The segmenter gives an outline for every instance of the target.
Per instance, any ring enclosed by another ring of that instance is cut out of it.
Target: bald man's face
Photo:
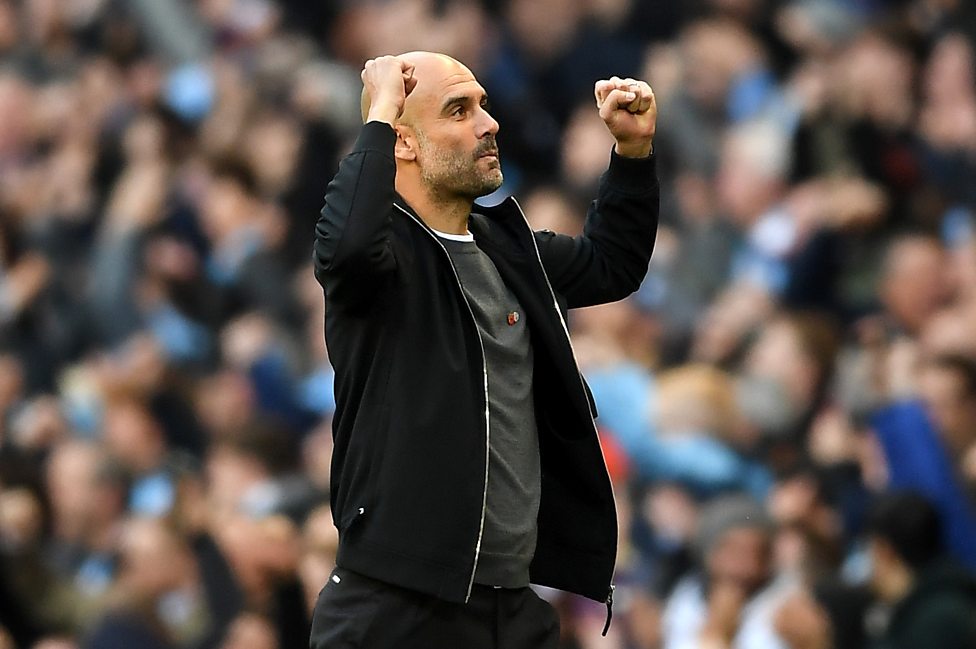
[[[415,138],[416,162],[420,168],[421,180],[432,194],[473,200],[499,188],[503,180],[495,137],[499,128],[498,124],[487,111],[487,94],[467,68],[449,57],[437,55],[423,55],[415,58],[417,86],[407,98],[400,124],[403,136]]]

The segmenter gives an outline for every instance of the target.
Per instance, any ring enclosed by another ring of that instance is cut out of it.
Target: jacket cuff
[[[352,153],[368,151],[378,152],[388,156],[392,157],[396,138],[396,131],[388,124],[381,121],[371,121],[364,124],[356,141],[352,149]]]
[[[647,158],[630,158],[624,157],[611,150],[610,164],[606,176],[606,180],[609,185],[623,192],[633,194],[643,194],[651,191],[657,185],[656,168],[656,157],[652,152]]]

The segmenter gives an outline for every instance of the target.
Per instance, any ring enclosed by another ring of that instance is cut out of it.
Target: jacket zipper
[[[553,301],[553,305],[563,329],[573,357],[577,377],[584,394],[586,390],[572,344],[567,325],[560,309],[556,296],[541,259],[541,255],[531,227],[517,199],[512,198],[527,228],[540,267]],[[606,623],[601,635],[606,636],[609,629],[612,617],[613,595],[615,587],[611,581],[605,601],[607,609]],[[596,425],[591,412],[590,419],[594,434],[598,436]],[[601,445],[597,445],[606,468],[606,459]],[[586,407],[590,408],[588,400]]]
[[[540,268],[542,268],[544,278],[552,299],[554,308],[561,324],[566,340],[569,345],[577,372],[577,376],[581,388],[585,394],[586,390],[575,354],[566,322],[559,307],[554,290],[544,268],[539,250],[529,223],[520,205],[513,196],[512,199],[515,204],[527,227]],[[590,420],[593,427],[594,433],[598,432],[591,412]]]
[[[601,634],[604,638],[607,635],[612,621],[613,593],[614,595],[615,586],[611,583],[605,603],[607,609],[607,613],[604,627]]]
[[[566,322],[559,307],[555,294],[544,268],[539,250],[529,223],[516,199],[512,198],[529,231],[530,238],[540,267],[543,271],[543,276],[552,298],[554,308],[561,324],[566,340],[569,345],[573,358],[577,376],[581,388],[585,394],[586,390],[575,354]],[[595,435],[597,432],[596,425],[591,413],[590,419]]]
[[[465,294],[458,274],[448,251],[435,234],[429,231],[428,227],[412,214],[395,203],[396,207],[414,221],[440,246],[448,260],[462,297],[472,319],[478,338],[482,361],[485,407],[485,440],[486,448],[483,496],[478,535],[475,548],[474,561],[465,599],[465,603],[469,602],[473,588],[483,537],[484,527],[486,516],[490,451],[490,410],[488,392],[488,385],[487,362],[482,335],[469,302]]]

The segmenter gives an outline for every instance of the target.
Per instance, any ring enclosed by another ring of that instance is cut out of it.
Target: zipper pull
[[[607,615],[605,625],[601,634],[604,638],[606,636],[610,627],[612,619],[613,593],[614,593],[615,586],[611,584],[610,587],[607,598],[605,601],[607,609]]]

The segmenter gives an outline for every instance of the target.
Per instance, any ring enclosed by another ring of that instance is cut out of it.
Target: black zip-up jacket
[[[436,236],[395,192],[394,131],[388,124],[373,121],[366,125],[328,187],[314,245],[315,273],[326,294],[326,340],[336,377],[331,496],[333,515],[340,533],[337,564],[382,581],[457,602],[466,601],[471,589],[483,531],[488,467],[488,387],[480,334],[448,254]],[[657,227],[658,192],[653,159],[633,160],[613,155],[581,237],[531,231],[515,200],[471,214],[468,227],[521,305],[530,328],[534,357],[534,389],[542,474],[537,548],[530,570],[531,581],[603,601],[608,599],[615,559],[617,529],[613,495],[594,424],[594,405],[575,361],[565,322],[565,309],[619,300],[637,289],[646,273]]]

